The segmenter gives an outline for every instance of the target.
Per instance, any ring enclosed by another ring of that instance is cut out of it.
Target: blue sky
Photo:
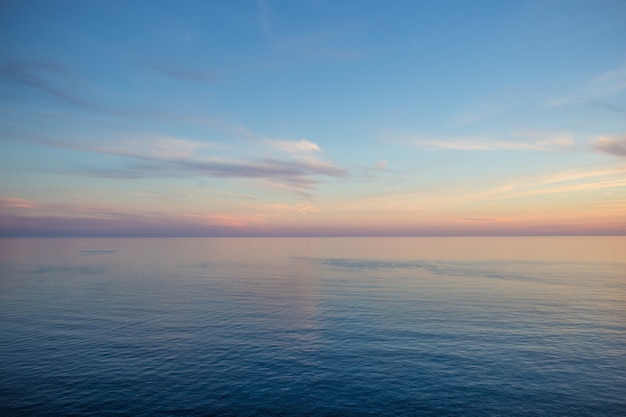
[[[194,235],[529,234],[624,234],[626,223],[626,2],[603,0],[463,1],[73,1],[6,1],[0,4],[0,235]]]

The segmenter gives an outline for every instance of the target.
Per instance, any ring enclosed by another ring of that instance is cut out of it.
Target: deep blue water
[[[0,239],[0,416],[214,416],[554,416],[623,416],[626,411],[626,256],[626,238],[596,238],[210,239]]]

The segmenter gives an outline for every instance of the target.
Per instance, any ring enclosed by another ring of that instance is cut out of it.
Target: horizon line
[[[145,235],[141,234],[129,235],[115,235],[93,234],[79,235],[73,234],[35,235],[0,235],[1,239],[24,238],[172,238],[176,239],[187,238],[207,239],[208,238],[422,238],[433,237],[431,238],[448,237],[452,238],[469,237],[626,237],[626,233],[620,232],[617,233],[586,233],[548,234],[338,234],[334,235],[330,234],[269,234],[265,235],[257,234],[227,235],[167,235],[163,234],[153,235]]]

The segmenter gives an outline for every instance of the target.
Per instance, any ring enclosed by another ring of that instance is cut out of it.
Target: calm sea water
[[[0,416],[176,416],[461,416],[623,416],[626,412],[626,237],[461,238],[91,239],[0,239]]]

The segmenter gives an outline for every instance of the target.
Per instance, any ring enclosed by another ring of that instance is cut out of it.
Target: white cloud
[[[267,142],[271,147],[280,151],[288,153],[299,153],[320,152],[320,147],[315,143],[305,139],[297,141],[271,140]]]

